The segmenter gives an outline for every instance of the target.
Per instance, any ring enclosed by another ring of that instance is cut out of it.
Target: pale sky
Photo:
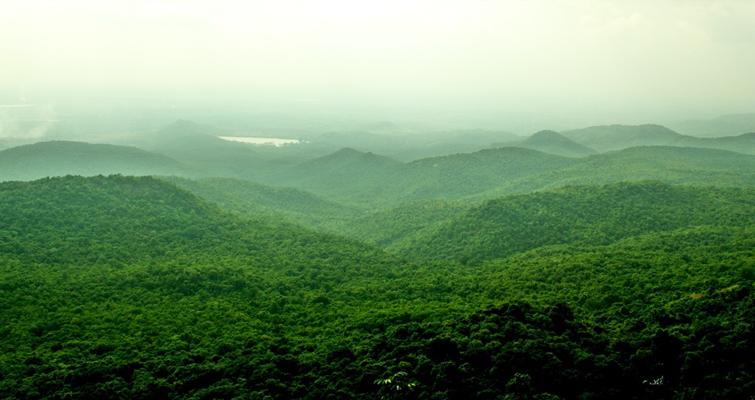
[[[755,1],[616,1],[612,0],[446,1],[351,0],[344,1],[0,1],[0,89],[3,102],[53,93],[174,96],[263,101],[308,101],[458,108],[482,107],[514,111],[610,112],[615,110],[694,113],[708,109],[711,115],[755,111]]]

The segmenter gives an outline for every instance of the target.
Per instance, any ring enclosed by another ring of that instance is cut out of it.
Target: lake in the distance
[[[224,140],[233,141],[251,144],[264,145],[270,145],[281,146],[285,144],[297,144],[301,141],[294,139],[266,138],[256,137],[218,137]]]

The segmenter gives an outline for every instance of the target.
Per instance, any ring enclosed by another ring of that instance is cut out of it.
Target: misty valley
[[[559,131],[545,130],[524,136],[484,129],[421,132],[386,121],[326,132],[240,129],[245,121],[219,117],[212,121],[179,120],[154,128],[91,136],[83,120],[61,119],[40,139],[0,140],[0,397],[7,399],[671,399],[752,399],[755,387],[755,130],[712,136],[684,134],[660,125],[606,125]]]

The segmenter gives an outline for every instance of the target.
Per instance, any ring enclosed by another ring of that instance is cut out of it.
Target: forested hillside
[[[336,227],[335,232],[340,234],[357,238],[363,241],[385,247],[395,246],[422,232],[433,227],[437,224],[451,219],[469,208],[471,204],[458,202],[449,202],[434,200],[423,200],[404,203],[389,209],[359,215]]]
[[[504,257],[549,245],[569,244],[579,246],[607,245],[625,238],[655,232],[665,232],[701,226],[728,227],[746,227],[755,225],[755,189],[734,189],[685,187],[673,186],[658,182],[622,183],[609,185],[568,187],[544,192],[504,197],[488,201],[437,227],[434,231],[407,244],[401,254],[415,258],[463,260],[489,260]]]
[[[357,210],[343,205],[322,199],[310,193],[293,188],[269,186],[249,181],[230,178],[209,178],[194,180],[172,176],[159,178],[175,184],[191,192],[204,199],[216,204],[226,210],[233,211],[250,218],[257,219],[262,219],[275,224],[288,223],[296,223],[309,228],[325,231],[332,231],[358,215]]]
[[[572,211],[584,211],[572,230],[537,228],[543,236],[568,238],[556,246],[547,241],[537,248],[487,262],[410,262],[353,240],[239,218],[167,182],[151,178],[114,177],[69,177],[0,184],[0,315],[0,394],[6,399],[227,398],[279,398],[536,399],[747,398],[752,392],[755,268],[751,190],[678,187],[655,183],[569,188],[530,196],[536,219]],[[420,202],[396,208],[395,222],[365,219],[364,231],[407,233],[406,228],[452,218],[464,204]],[[454,223],[488,209],[499,222],[524,195],[491,201],[455,218]],[[587,230],[611,240],[583,240]],[[269,193],[265,187],[240,193]],[[609,209],[609,218],[593,217]],[[512,204],[493,213],[495,205]],[[577,207],[579,198],[591,207]]]
[[[236,212],[245,218],[262,221],[276,225],[298,225],[319,231],[333,233],[354,238],[383,247],[393,245],[432,227],[439,222],[448,220],[471,207],[469,203],[434,200],[422,200],[403,203],[389,209],[371,210],[347,206],[320,198],[307,192],[292,188],[270,186],[242,180],[227,178],[209,178],[194,180],[172,176],[158,178],[177,185],[208,201],[216,204],[225,210]]]

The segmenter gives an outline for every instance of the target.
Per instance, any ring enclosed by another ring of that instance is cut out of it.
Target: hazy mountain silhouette
[[[558,155],[568,157],[583,157],[588,155],[598,153],[595,150],[579,144],[568,138],[554,131],[544,130],[536,133],[521,142],[510,144],[497,144],[496,147],[505,146],[527,148],[540,151],[545,153]]]
[[[660,125],[650,124],[637,126],[617,125],[596,126],[580,129],[561,132],[562,135],[582,145],[601,152],[621,149],[638,146],[671,145],[677,145],[684,140],[684,136],[667,128]]]
[[[720,116],[711,120],[690,120],[677,123],[672,125],[676,130],[685,134],[704,137],[712,137],[733,136],[748,133],[755,132],[755,113],[749,113],[747,114],[736,114]]]
[[[20,146],[0,151],[0,180],[31,180],[51,176],[80,175],[84,176],[118,174],[129,175],[176,175],[193,176],[200,175],[197,171],[184,164],[166,156],[145,151],[134,147],[62,141],[51,141]]]

